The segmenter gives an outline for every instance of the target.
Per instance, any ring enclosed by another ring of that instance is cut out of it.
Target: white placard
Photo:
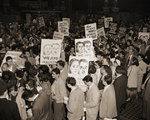
[[[89,24],[85,25],[85,34],[86,38],[92,38],[93,40],[97,39],[97,28],[96,23],[92,23],[94,24]]]
[[[40,64],[43,65],[55,64],[60,58],[61,48],[62,40],[58,40],[46,39],[42,39],[41,44],[41,49],[40,60]]]
[[[138,39],[140,39],[146,42],[147,42],[150,37],[150,33],[139,32]]]
[[[53,39],[56,40],[63,40],[64,38],[64,34],[59,32],[57,32],[55,31],[53,35]]]
[[[58,32],[65,34],[63,35],[65,36],[69,36],[69,25],[67,21],[58,21]]]
[[[104,17],[104,22],[105,28],[109,28],[109,23],[112,22],[113,22],[113,18],[111,17],[106,17],[105,19]]]
[[[70,27],[70,18],[62,18],[63,21],[67,21],[68,23],[69,29]]]

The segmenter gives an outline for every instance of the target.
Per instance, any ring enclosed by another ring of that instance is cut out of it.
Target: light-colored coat
[[[81,89],[77,87],[75,90],[70,93],[69,100],[67,105],[68,115],[67,116],[69,120],[80,120],[81,118],[84,114],[83,108],[84,104],[85,97],[84,94]]]
[[[86,111],[86,120],[96,120],[98,113],[98,109],[100,98],[100,93],[98,88],[94,83],[88,91],[87,90],[86,101],[86,105],[85,103]]]
[[[117,111],[116,100],[114,86],[112,85],[108,85],[110,86],[105,87],[103,93],[102,92],[102,97],[100,105],[100,115],[99,113],[100,117],[101,118],[112,118],[117,116]]]

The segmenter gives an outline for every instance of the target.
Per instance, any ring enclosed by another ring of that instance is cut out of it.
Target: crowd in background
[[[119,115],[121,111],[126,103],[139,98],[143,98],[143,119],[150,120],[150,95],[148,92],[150,88],[150,76],[149,72],[150,58],[150,38],[147,42],[140,39],[138,39],[138,33],[142,31],[143,27],[148,27],[147,31],[150,32],[150,21],[148,17],[140,20],[133,24],[124,24],[120,21],[118,24],[118,28],[115,35],[109,33],[109,29],[105,29],[106,37],[102,36],[93,41],[94,49],[97,60],[95,61],[91,61],[89,67],[88,75],[82,79],[87,87],[87,91],[84,93],[76,84],[75,78],[67,76],[68,72],[69,56],[75,56],[75,38],[85,38],[84,24],[96,22],[98,16],[94,15],[85,15],[80,18],[78,22],[72,21],[70,27],[70,33],[68,37],[65,37],[63,41],[61,57],[57,64],[49,65],[40,65],[40,57],[41,39],[47,38],[48,39],[53,37],[53,32],[57,30],[57,23],[60,19],[60,16],[55,17],[43,27],[39,28],[35,19],[32,21],[31,25],[24,24],[20,24],[16,22],[7,24],[0,23],[0,36],[3,40],[0,44],[0,59],[1,63],[7,51],[21,51],[22,53],[20,57],[25,60],[25,68],[19,68],[13,63],[13,59],[9,55],[6,59],[6,62],[1,65],[2,73],[0,83],[0,117],[3,120],[17,120],[21,119],[24,120],[28,119],[39,120],[80,120],[86,116],[86,120],[92,120],[108,118],[112,119],[115,118],[119,119]],[[119,33],[119,27],[125,27],[127,30],[122,34]],[[85,116],[83,108],[87,109]]]

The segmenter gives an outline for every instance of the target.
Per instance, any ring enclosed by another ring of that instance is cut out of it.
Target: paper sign
[[[104,18],[104,22],[105,28],[109,28],[109,23],[112,22],[113,22],[113,18],[111,17],[106,17],[108,18]]]
[[[82,80],[87,74],[88,76],[89,61],[88,59],[84,57],[70,56],[69,60],[68,75],[70,77],[74,77],[76,79],[78,87],[79,86],[84,92],[84,88],[86,91],[86,86]]]
[[[93,40],[97,39],[97,30],[96,23],[92,23],[94,24],[89,24],[85,25],[85,34],[86,38],[92,38]]]
[[[63,21],[67,21],[68,23],[69,29],[70,27],[70,18],[62,18]]]
[[[65,36],[69,36],[69,26],[67,21],[58,21],[58,32],[65,34],[63,35]]]
[[[93,41],[91,38],[86,38],[84,39],[75,39],[75,46],[76,56],[85,57],[89,59],[91,61],[93,61],[94,57]]]
[[[98,28],[100,28],[104,26],[104,18],[100,18],[102,19],[98,19]]]
[[[107,37],[105,35],[105,31],[103,26],[102,28],[100,28],[97,30],[98,38],[102,36]]]
[[[138,40],[139,39],[140,39],[146,42],[147,42],[150,37],[150,33],[139,32]]]
[[[116,34],[117,27],[117,23],[110,23],[110,29],[109,33],[114,34]]]
[[[64,37],[63,33],[57,32],[55,31],[53,35],[53,39],[56,40],[63,40],[64,38]]]
[[[40,64],[43,65],[55,64],[60,58],[61,48],[62,40],[58,40],[46,39],[42,39],[41,44],[41,49],[40,60]]]

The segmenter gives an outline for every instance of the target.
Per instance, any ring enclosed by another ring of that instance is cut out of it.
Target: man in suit
[[[124,67],[120,66],[117,66],[116,69],[116,78],[113,84],[114,84],[114,86],[116,97],[117,109],[118,115],[119,117],[119,112],[120,114],[122,104],[124,104],[126,100],[126,96],[127,82],[127,75],[126,74],[127,72]]]
[[[144,89],[145,87],[144,91],[143,102],[143,116],[144,120],[150,120],[150,92],[149,94],[150,88],[150,72],[147,76],[147,78],[144,84]]]
[[[50,120],[50,110],[49,106],[50,102],[49,99],[50,101],[49,97],[44,90],[42,90],[38,93],[40,94],[35,94],[33,97],[34,102],[33,103],[32,111],[33,115],[31,119],[32,120]],[[35,97],[35,101],[34,99]]]
[[[88,89],[86,95],[86,101],[84,105],[84,106],[86,109],[86,120],[96,120],[97,118],[98,113],[98,109],[100,98],[100,93],[98,88],[93,82],[93,80],[91,76],[89,75],[88,75],[84,77],[83,80],[85,84],[86,86],[87,84]]]
[[[67,115],[68,119],[69,120],[80,120],[84,115],[83,107],[84,105],[84,101],[85,97],[83,92],[76,84],[76,82],[75,78],[71,77],[69,77],[66,79],[67,85],[71,90],[68,101],[65,97],[64,100],[67,107],[68,113]]]
[[[100,105],[100,109],[99,113],[100,112],[99,114],[101,119],[103,120],[105,118],[109,118],[111,119],[117,117],[117,112],[116,99],[114,87],[111,83],[112,83],[112,77],[108,75],[104,77],[103,84],[105,85],[104,90],[102,94],[102,96]]]
[[[6,83],[1,80],[0,81],[0,119],[3,120],[21,120],[21,119],[17,105],[15,102],[7,100],[8,96],[7,90],[7,86]]]

